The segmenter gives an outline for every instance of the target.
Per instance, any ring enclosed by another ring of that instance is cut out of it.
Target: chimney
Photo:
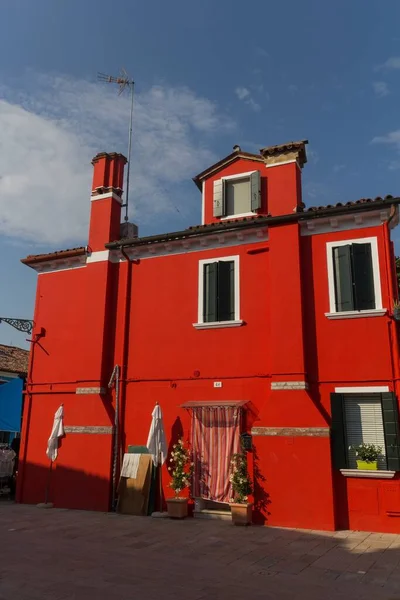
[[[275,216],[294,213],[303,208],[302,197],[301,171],[304,165],[307,161],[305,146],[308,142],[307,140],[303,140],[296,142],[290,142],[285,144],[263,148],[260,152],[264,159],[266,167],[267,191],[267,211],[271,216]]]
[[[120,227],[123,187],[124,166],[128,160],[122,154],[112,153],[98,153],[92,161],[94,167],[91,200],[91,205],[88,244],[92,252],[103,250],[106,243],[118,240],[120,237]]]

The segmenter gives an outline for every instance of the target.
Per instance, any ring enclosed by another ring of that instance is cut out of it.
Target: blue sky
[[[131,216],[139,225],[141,235],[187,227],[200,221],[200,196],[190,177],[230,152],[234,143],[249,151],[295,139],[309,138],[309,161],[303,172],[305,202],[316,205],[400,192],[400,3],[396,0],[381,3],[363,0],[324,2],[315,0],[276,2],[253,0],[249,2],[204,0],[195,4],[178,0],[145,2],[90,0],[34,0],[12,0],[3,3],[0,32],[0,71],[0,275],[3,283],[0,298],[0,316],[32,318],[37,274],[19,263],[20,257],[86,243],[92,156],[99,151],[126,151],[129,102],[109,88],[96,82],[97,71],[116,73],[123,65],[136,81],[132,188],[130,194],[134,207]],[[24,345],[26,336],[1,323],[0,342]]]

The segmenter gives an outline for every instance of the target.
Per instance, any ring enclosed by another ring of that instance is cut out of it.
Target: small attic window
[[[252,214],[261,207],[260,173],[258,170],[253,172],[224,177],[214,182],[213,213],[214,217],[238,217]]]

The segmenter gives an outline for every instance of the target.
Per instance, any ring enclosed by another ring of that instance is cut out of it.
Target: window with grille
[[[344,396],[344,405],[346,434],[348,446],[357,446],[363,443],[372,444],[382,447],[382,452],[378,459],[378,469],[387,469],[384,429],[381,399],[379,395],[361,396],[350,394]],[[348,468],[357,468],[356,459],[356,455],[353,449],[348,448]]]
[[[366,443],[381,446],[382,452],[378,459],[378,468],[383,470],[400,471],[400,446],[398,401],[394,393],[389,392],[381,393],[331,393],[331,436],[332,458],[334,467],[338,469],[356,468],[356,459],[355,452],[348,447]]]

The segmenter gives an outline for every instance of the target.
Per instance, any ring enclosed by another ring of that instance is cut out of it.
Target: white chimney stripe
[[[122,198],[113,192],[106,192],[108,193],[100,194],[96,194],[92,196],[91,197],[91,198],[92,203],[93,201],[105,199],[112,198],[119,202],[122,206]]]

